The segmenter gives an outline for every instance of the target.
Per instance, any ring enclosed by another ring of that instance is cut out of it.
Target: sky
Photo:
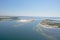
[[[0,16],[33,16],[46,17],[60,17],[60,0],[0,0]]]

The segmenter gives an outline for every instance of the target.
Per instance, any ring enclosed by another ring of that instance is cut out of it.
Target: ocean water
[[[42,19],[45,19],[43,18],[39,18],[37,19],[33,20],[35,21],[29,22],[19,22],[15,20],[9,20],[5,21],[7,20],[3,21],[0,21],[0,40],[60,40],[60,29],[49,29],[43,28],[38,24],[40,23]],[[23,19],[25,18],[20,17]],[[20,20],[20,19],[21,18],[17,19]],[[53,34],[54,34],[54,35],[53,36]]]

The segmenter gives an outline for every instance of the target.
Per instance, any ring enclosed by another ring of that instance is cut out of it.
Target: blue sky
[[[43,17],[41,16],[48,17],[60,17],[60,0],[0,0],[0,16],[38,16]]]

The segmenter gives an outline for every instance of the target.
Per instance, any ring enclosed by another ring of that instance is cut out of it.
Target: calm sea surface
[[[25,22],[25,23],[24,22],[19,22],[15,20],[11,20],[10,22],[8,19],[7,21],[0,21],[0,40],[55,40],[55,38],[51,36],[50,36],[51,34],[49,34],[49,32],[48,33],[44,32],[44,30],[40,30],[40,29],[43,29],[44,28],[38,27],[39,25],[38,25],[41,22],[41,19],[38,20],[34,20],[33,22]],[[60,40],[60,31],[57,31],[57,33],[55,33],[55,35],[59,35],[58,37],[56,37],[56,40]],[[49,30],[49,29],[48,30]],[[38,30],[39,30],[39,31]],[[46,36],[47,35],[47,36]]]

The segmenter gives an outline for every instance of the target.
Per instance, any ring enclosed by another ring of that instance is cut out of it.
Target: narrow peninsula
[[[58,20],[53,20],[49,19],[45,19],[41,21],[40,25],[47,28],[60,28],[60,21]]]

